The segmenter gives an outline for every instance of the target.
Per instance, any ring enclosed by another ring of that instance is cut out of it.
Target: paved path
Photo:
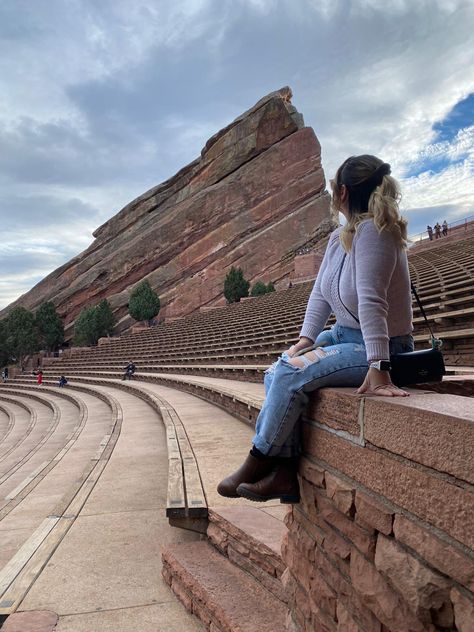
[[[19,610],[52,610],[60,615],[56,632],[129,632],[135,630],[142,632],[195,632],[203,630],[201,625],[186,613],[161,579],[161,549],[166,543],[199,539],[197,534],[170,527],[165,516],[167,477],[167,450],[163,425],[151,408],[137,398],[117,389],[107,388],[120,403],[124,412],[121,434],[107,466],[77,519],[22,603]]]

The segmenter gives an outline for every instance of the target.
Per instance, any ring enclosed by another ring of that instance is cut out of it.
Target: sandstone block
[[[371,496],[357,489],[355,496],[356,520],[357,522],[361,521],[362,523],[387,535],[390,535],[392,531],[392,526],[393,514],[388,507]]]
[[[330,498],[341,512],[349,516],[351,515],[355,493],[355,489],[340,478],[331,473],[326,472],[325,476],[326,484],[326,491],[328,498]]]
[[[474,593],[474,559],[452,545],[440,539],[428,530],[418,525],[401,514],[396,514],[394,522],[394,533],[397,540],[408,546],[415,551],[431,565],[458,582]]]
[[[348,560],[350,556],[351,548],[351,544],[346,540],[340,536],[332,529],[328,525],[328,529],[326,531],[323,543],[323,547],[328,553],[337,555],[339,557],[343,560]]]
[[[307,418],[335,429],[345,431],[354,436],[359,437],[361,432],[359,421],[359,409],[361,404],[360,400],[357,396],[348,393],[346,389],[330,388],[332,389],[320,389],[315,396],[311,398],[306,414]]]
[[[228,534],[217,526],[214,522],[209,522],[207,531],[207,535],[209,539],[212,543],[217,548],[225,554],[227,549],[228,539]]]
[[[373,557],[375,550],[375,538],[372,532],[366,530],[356,524],[344,514],[340,512],[332,502],[320,492],[316,492],[316,496],[317,508],[324,520],[334,527],[343,534],[368,557]]]
[[[183,605],[188,612],[193,612],[192,603],[192,598],[191,596],[180,581],[174,577],[172,579],[171,588],[173,592],[177,597]]]
[[[2,627],[3,632],[52,632],[56,626],[59,618],[57,614],[51,611],[43,610],[45,611],[34,611],[16,612],[10,615],[5,622]]]
[[[367,399],[365,404],[364,425],[364,438],[371,443],[412,460],[421,463],[441,472],[445,472],[467,482],[474,483],[474,432],[473,428],[474,414],[472,405],[468,399],[454,395],[441,395],[430,393],[413,394],[407,401],[380,402],[375,399]]]
[[[325,486],[325,475],[324,469],[313,463],[304,457],[300,459],[300,463],[299,470],[303,478],[305,479],[317,487],[324,488]]]
[[[472,492],[455,485],[426,471],[415,468],[384,453],[372,450],[368,447],[361,447],[304,423],[303,428],[305,450],[313,457],[327,463],[351,478],[429,523],[437,527],[469,547],[474,548],[474,532],[471,527],[474,522],[474,505]]]
[[[352,592],[352,588],[350,582],[350,577],[328,557],[327,553],[318,547],[316,550],[315,561],[315,566],[324,577],[326,582],[334,591],[336,595],[349,596]]]
[[[375,560],[375,567],[381,572],[391,585],[403,598],[418,617],[426,621],[430,621],[430,610],[441,610],[449,601],[450,582],[442,576],[422,564],[399,545],[392,539],[379,535],[377,541]]]
[[[472,594],[469,597],[466,592],[462,592],[456,588],[451,589],[451,598],[454,608],[454,615],[456,628],[460,632],[474,632],[474,600]]]
[[[294,521],[298,524],[307,532],[317,545],[322,545],[325,535],[325,531],[319,527],[320,523],[316,524],[314,520],[308,517],[300,508],[295,506],[294,513]]]
[[[422,623],[411,611],[401,596],[393,590],[371,562],[367,561],[355,548],[351,555],[351,566],[350,570],[352,583],[362,602],[373,611],[377,618],[391,630],[402,632],[434,632],[434,627],[429,624]]]

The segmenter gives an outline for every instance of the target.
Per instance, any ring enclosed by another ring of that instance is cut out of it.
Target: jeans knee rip
[[[320,361],[327,357],[339,354],[341,352],[335,348],[327,350],[320,347],[318,347],[313,350],[295,358],[283,359],[284,362],[289,365],[296,370],[303,370],[308,367]]]

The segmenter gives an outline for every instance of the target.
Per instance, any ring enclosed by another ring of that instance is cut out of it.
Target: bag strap
[[[441,340],[436,338],[430,325],[428,320],[424,309],[413,282],[411,282],[411,290],[415,298],[420,309],[422,315],[428,328],[431,336],[431,340],[432,348],[437,349],[441,348],[442,344]],[[338,297],[341,303],[346,310],[352,317],[356,322],[360,324],[359,318],[350,310],[347,307],[344,303],[341,298],[339,289],[340,281],[342,270],[346,257],[346,252],[343,258],[339,272],[338,279]]]
[[[427,326],[430,332],[432,340],[436,338],[435,337],[432,330],[428,320],[424,309],[422,304],[415,287],[413,283],[411,281],[411,290],[414,295],[417,302],[419,308]]]

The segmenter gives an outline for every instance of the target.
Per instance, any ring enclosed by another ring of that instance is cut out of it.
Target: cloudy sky
[[[197,156],[208,137],[269,92],[289,84],[294,92],[293,102],[322,142],[324,167],[328,178],[348,155],[373,152],[392,164],[392,172],[402,180],[404,196],[401,207],[410,221],[410,235],[419,232],[430,222],[447,219],[449,223],[474,214],[474,1],[467,0],[0,0],[0,215],[2,234],[0,245],[0,308],[6,305],[91,243],[92,231],[132,199],[168,177]]]

